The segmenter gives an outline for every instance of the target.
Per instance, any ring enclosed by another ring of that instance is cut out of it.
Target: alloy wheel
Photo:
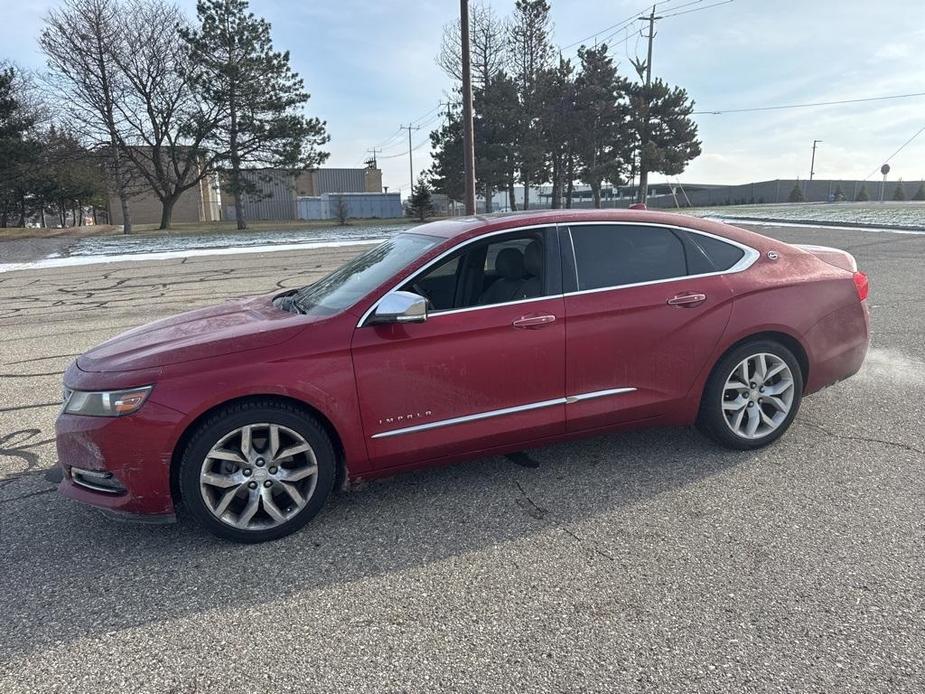
[[[318,481],[318,465],[313,449],[304,437],[292,429],[274,423],[255,423],[240,427],[221,437],[205,457],[200,470],[200,492],[207,508],[220,521],[240,530],[264,530],[283,524],[301,511],[312,497]]]
[[[758,353],[745,358],[734,368],[727,378],[723,389],[722,408],[725,422],[735,435],[747,439],[760,439],[776,431],[787,419],[792,407],[794,396],[794,379],[790,367],[781,357],[768,353]]]

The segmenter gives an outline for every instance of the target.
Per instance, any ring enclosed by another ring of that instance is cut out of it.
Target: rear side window
[[[676,234],[666,228],[620,225],[583,225],[570,227],[574,249],[579,291],[662,280],[688,275],[684,245]]]
[[[744,255],[744,251],[738,247],[715,238],[694,233],[686,233],[692,244],[689,262],[689,274],[700,274],[728,270],[741,260]]]

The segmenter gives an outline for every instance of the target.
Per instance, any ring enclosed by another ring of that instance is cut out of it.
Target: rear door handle
[[[707,299],[706,295],[702,293],[687,293],[685,294],[677,295],[667,300],[667,305],[686,307],[693,307],[702,303]]]
[[[513,327],[525,329],[536,329],[553,323],[556,319],[556,315],[547,314],[542,315],[536,315],[524,316],[512,322]]]

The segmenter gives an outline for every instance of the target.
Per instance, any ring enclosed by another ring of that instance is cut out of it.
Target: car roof
[[[701,218],[690,215],[652,210],[608,209],[545,209],[448,218],[415,227],[408,232],[459,240],[509,228],[537,225],[600,222],[616,222],[676,226],[703,231],[743,242],[747,236],[752,243],[758,235],[725,223]]]

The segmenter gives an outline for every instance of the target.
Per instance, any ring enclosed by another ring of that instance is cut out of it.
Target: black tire
[[[319,512],[333,489],[337,466],[335,453],[330,439],[324,429],[311,414],[287,402],[268,398],[240,402],[224,407],[207,417],[197,428],[186,447],[179,464],[179,488],[185,511],[204,527],[218,537],[240,543],[256,543],[278,539],[299,530]],[[236,528],[216,517],[208,507],[200,491],[200,475],[203,463],[213,446],[223,437],[240,427],[257,423],[277,424],[298,433],[311,447],[317,466],[317,481],[303,508],[286,520],[277,525],[261,529],[244,529]]]
[[[740,345],[723,356],[714,367],[706,383],[702,396],[697,423],[697,427],[703,434],[725,447],[738,450],[751,450],[761,448],[774,442],[787,431],[798,411],[802,400],[803,382],[802,372],[798,361],[790,350],[778,342],[768,339],[756,339]],[[774,355],[784,361],[790,370],[793,381],[793,396],[789,412],[776,429],[759,438],[747,438],[734,432],[724,415],[723,404],[725,384],[735,368],[748,357],[763,353]]]

